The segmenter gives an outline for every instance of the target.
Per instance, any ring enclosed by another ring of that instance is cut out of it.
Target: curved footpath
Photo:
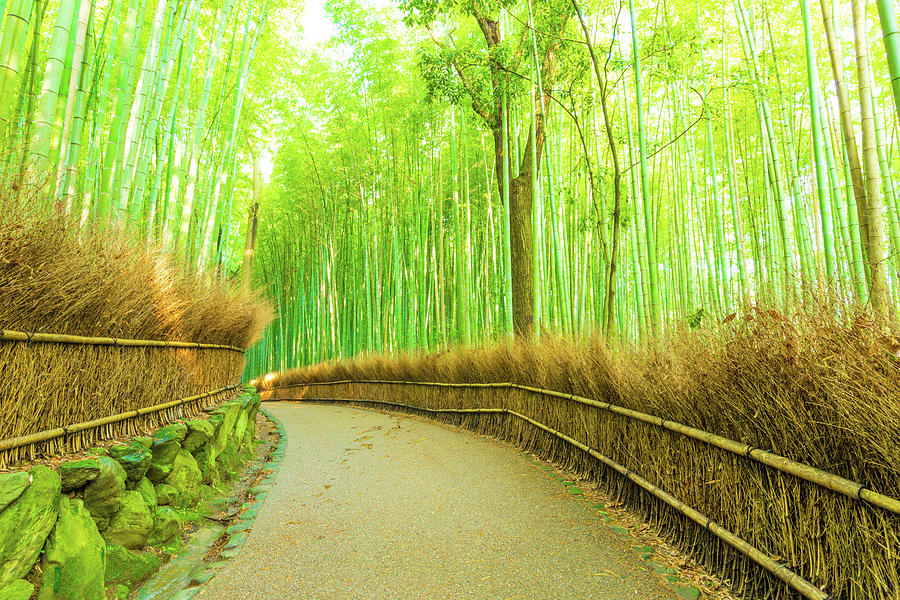
[[[240,553],[194,597],[212,600],[303,600],[512,599],[670,600],[681,598],[634,549],[640,540],[608,528],[597,514],[518,451],[487,438],[418,419],[332,405],[293,403],[266,403],[266,410],[282,421],[288,437],[284,461]]]

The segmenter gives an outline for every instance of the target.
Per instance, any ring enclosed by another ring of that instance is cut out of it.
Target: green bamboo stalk
[[[812,132],[817,197],[819,202],[819,210],[826,268],[826,277],[829,285],[833,285],[836,277],[836,262],[833,233],[834,229],[830,203],[827,194],[828,185],[827,181],[824,142],[822,138],[822,129],[820,121],[818,68],[815,53],[810,15],[809,0],[800,0],[806,58],[807,82],[811,115],[811,121],[810,125]]]
[[[50,147],[56,126],[56,118],[60,101],[59,92],[63,76],[66,54],[72,32],[72,22],[75,15],[75,0],[62,0],[53,32],[34,124],[34,131],[30,141],[27,159],[29,178],[35,180],[44,176],[49,170],[49,160]]]
[[[118,219],[120,215],[113,213],[113,200],[112,196],[113,184],[118,170],[121,166],[117,160],[122,132],[123,121],[126,115],[126,97],[131,65],[135,52],[136,41],[134,34],[138,19],[138,15],[143,9],[143,0],[129,0],[121,47],[123,52],[127,52],[127,56],[119,60],[119,69],[112,121],[111,121],[106,145],[103,154],[103,164],[99,183],[100,187],[97,202],[96,218],[102,222],[113,216]]]
[[[219,21],[214,40],[207,58],[205,70],[204,82],[193,128],[192,141],[192,150],[187,170],[179,233],[175,240],[176,253],[183,258],[188,258],[191,250],[189,246],[189,238],[196,194],[196,183],[199,173],[201,144],[207,117],[207,110],[212,88],[212,81],[224,38],[225,31],[234,5],[234,0],[226,0],[219,15]]]
[[[506,87],[501,92],[502,97],[501,104],[501,117],[503,156],[502,166],[503,178],[503,198],[502,229],[503,269],[501,279],[503,283],[503,312],[504,318],[503,329],[511,338],[513,334],[513,317],[511,241],[510,218],[510,170],[508,128],[509,128],[508,93]]]
[[[888,68],[890,75],[894,102],[898,117],[900,117],[900,30],[898,30],[898,20],[895,7],[894,0],[876,0],[876,4],[883,34],[883,41],[885,48]]]
[[[10,134],[15,125],[13,121],[15,114],[16,99],[14,91],[17,84],[22,57],[27,38],[27,33],[35,5],[33,0],[11,0],[6,18],[3,22],[3,28],[0,32],[0,136]],[[0,19],[2,19],[3,11],[0,11]]]
[[[644,116],[640,54],[637,33],[637,26],[633,0],[629,0],[629,13],[631,21],[632,57],[634,76],[640,167],[641,196],[644,206],[645,243],[647,248],[648,266],[648,283],[650,294],[650,325],[652,333],[658,333],[661,327],[660,306],[660,292],[658,282],[658,261],[656,243],[656,229],[650,192],[647,156],[646,130],[644,123]]]

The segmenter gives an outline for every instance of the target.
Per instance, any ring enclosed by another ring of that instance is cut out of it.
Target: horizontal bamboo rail
[[[537,394],[566,400],[593,407],[669,430],[737,455],[746,457],[780,472],[788,474],[854,499],[862,501],[900,515],[900,500],[868,489],[863,484],[753,446],[676,422],[616,405],[579,396],[507,382],[501,383],[458,383],[375,380],[344,380],[339,381],[284,385],[273,388],[277,390],[296,387],[350,384],[387,384],[458,388],[496,388],[517,389]]]
[[[0,329],[0,341],[36,343],[51,343],[124,347],[186,348],[195,349],[221,349],[244,353],[244,349],[232,346],[191,342],[152,340],[125,339],[108,337],[89,337],[72,335],[17,331]]]
[[[301,400],[312,402],[363,403],[391,406],[431,413],[493,413],[508,414],[524,421],[576,447],[589,454],[702,527],[770,573],[809,600],[831,600],[830,596],[819,588],[790,569],[774,560],[763,552],[687,504],[642,477],[628,468],[573,438],[515,411],[503,408],[435,409],[394,402],[366,399],[324,398],[301,398]],[[503,387],[503,384],[455,384],[466,387]],[[297,399],[270,399],[269,401],[298,400]],[[299,387],[299,385],[281,387]],[[333,384],[338,382],[327,382]]]
[[[71,434],[100,427],[121,421],[157,412],[199,400],[239,388],[241,384],[237,383],[208,392],[148,407],[139,408],[134,410],[71,425],[52,429],[17,437],[0,440],[0,452],[51,440]]]

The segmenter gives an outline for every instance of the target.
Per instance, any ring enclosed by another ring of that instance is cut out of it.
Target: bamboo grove
[[[837,307],[867,307],[887,322],[895,320],[900,284],[900,225],[896,184],[900,69],[896,11],[892,0],[811,3],[807,0],[718,0],[699,2],[471,1],[405,0],[398,5],[363,6],[347,0],[327,5],[338,27],[335,39],[298,56],[289,118],[284,119],[273,179],[262,204],[256,283],[268,290],[280,314],[253,358],[254,373],[370,351],[431,350],[514,334],[604,332],[610,339],[637,340],[680,326],[711,327],[752,303],[786,313],[829,294]]]
[[[79,225],[112,223],[132,231],[147,243],[161,245],[193,269],[221,265],[241,240],[234,239],[231,223],[249,137],[242,113],[258,45],[267,20],[268,0],[16,0],[0,0],[0,141],[4,146],[0,161],[4,187],[19,191],[20,202],[38,204],[41,209],[67,215]]]

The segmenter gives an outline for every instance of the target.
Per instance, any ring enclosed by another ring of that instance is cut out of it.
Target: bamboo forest
[[[224,277],[237,270],[252,229],[260,258],[252,278],[273,299],[280,317],[263,344],[284,366],[370,352],[439,348],[516,334],[603,332],[608,337],[641,340],[679,324],[702,327],[756,301],[786,310],[822,293],[895,319],[900,237],[894,174],[900,100],[900,37],[894,4],[770,3],[616,3],[581,6],[577,1],[460,3],[422,0],[366,5],[336,0],[327,2],[329,36],[311,46],[291,16],[303,7],[271,0],[194,2],[4,0],[0,52],[0,124],[4,129],[3,178],[12,188],[41,186],[40,201],[80,222],[118,222],[201,270],[215,269]]]
[[[825,293],[841,306],[866,306],[892,320],[896,311],[900,233],[894,183],[900,77],[896,11],[889,0],[870,6],[855,4],[654,3],[500,2],[410,1],[371,8],[337,1],[327,5],[336,25],[334,36],[321,47],[295,57],[278,82],[277,146],[272,177],[262,195],[255,280],[271,295],[280,315],[261,348],[271,369],[370,352],[444,348],[508,336],[599,333],[635,342],[674,327],[714,325],[744,306],[759,302],[785,312]]]
[[[894,0],[0,0],[0,600],[78,600],[200,598],[409,598],[888,600],[900,598],[900,29]],[[90,531],[74,551],[60,540],[78,521]],[[57,504],[45,511],[14,508],[47,497]]]

